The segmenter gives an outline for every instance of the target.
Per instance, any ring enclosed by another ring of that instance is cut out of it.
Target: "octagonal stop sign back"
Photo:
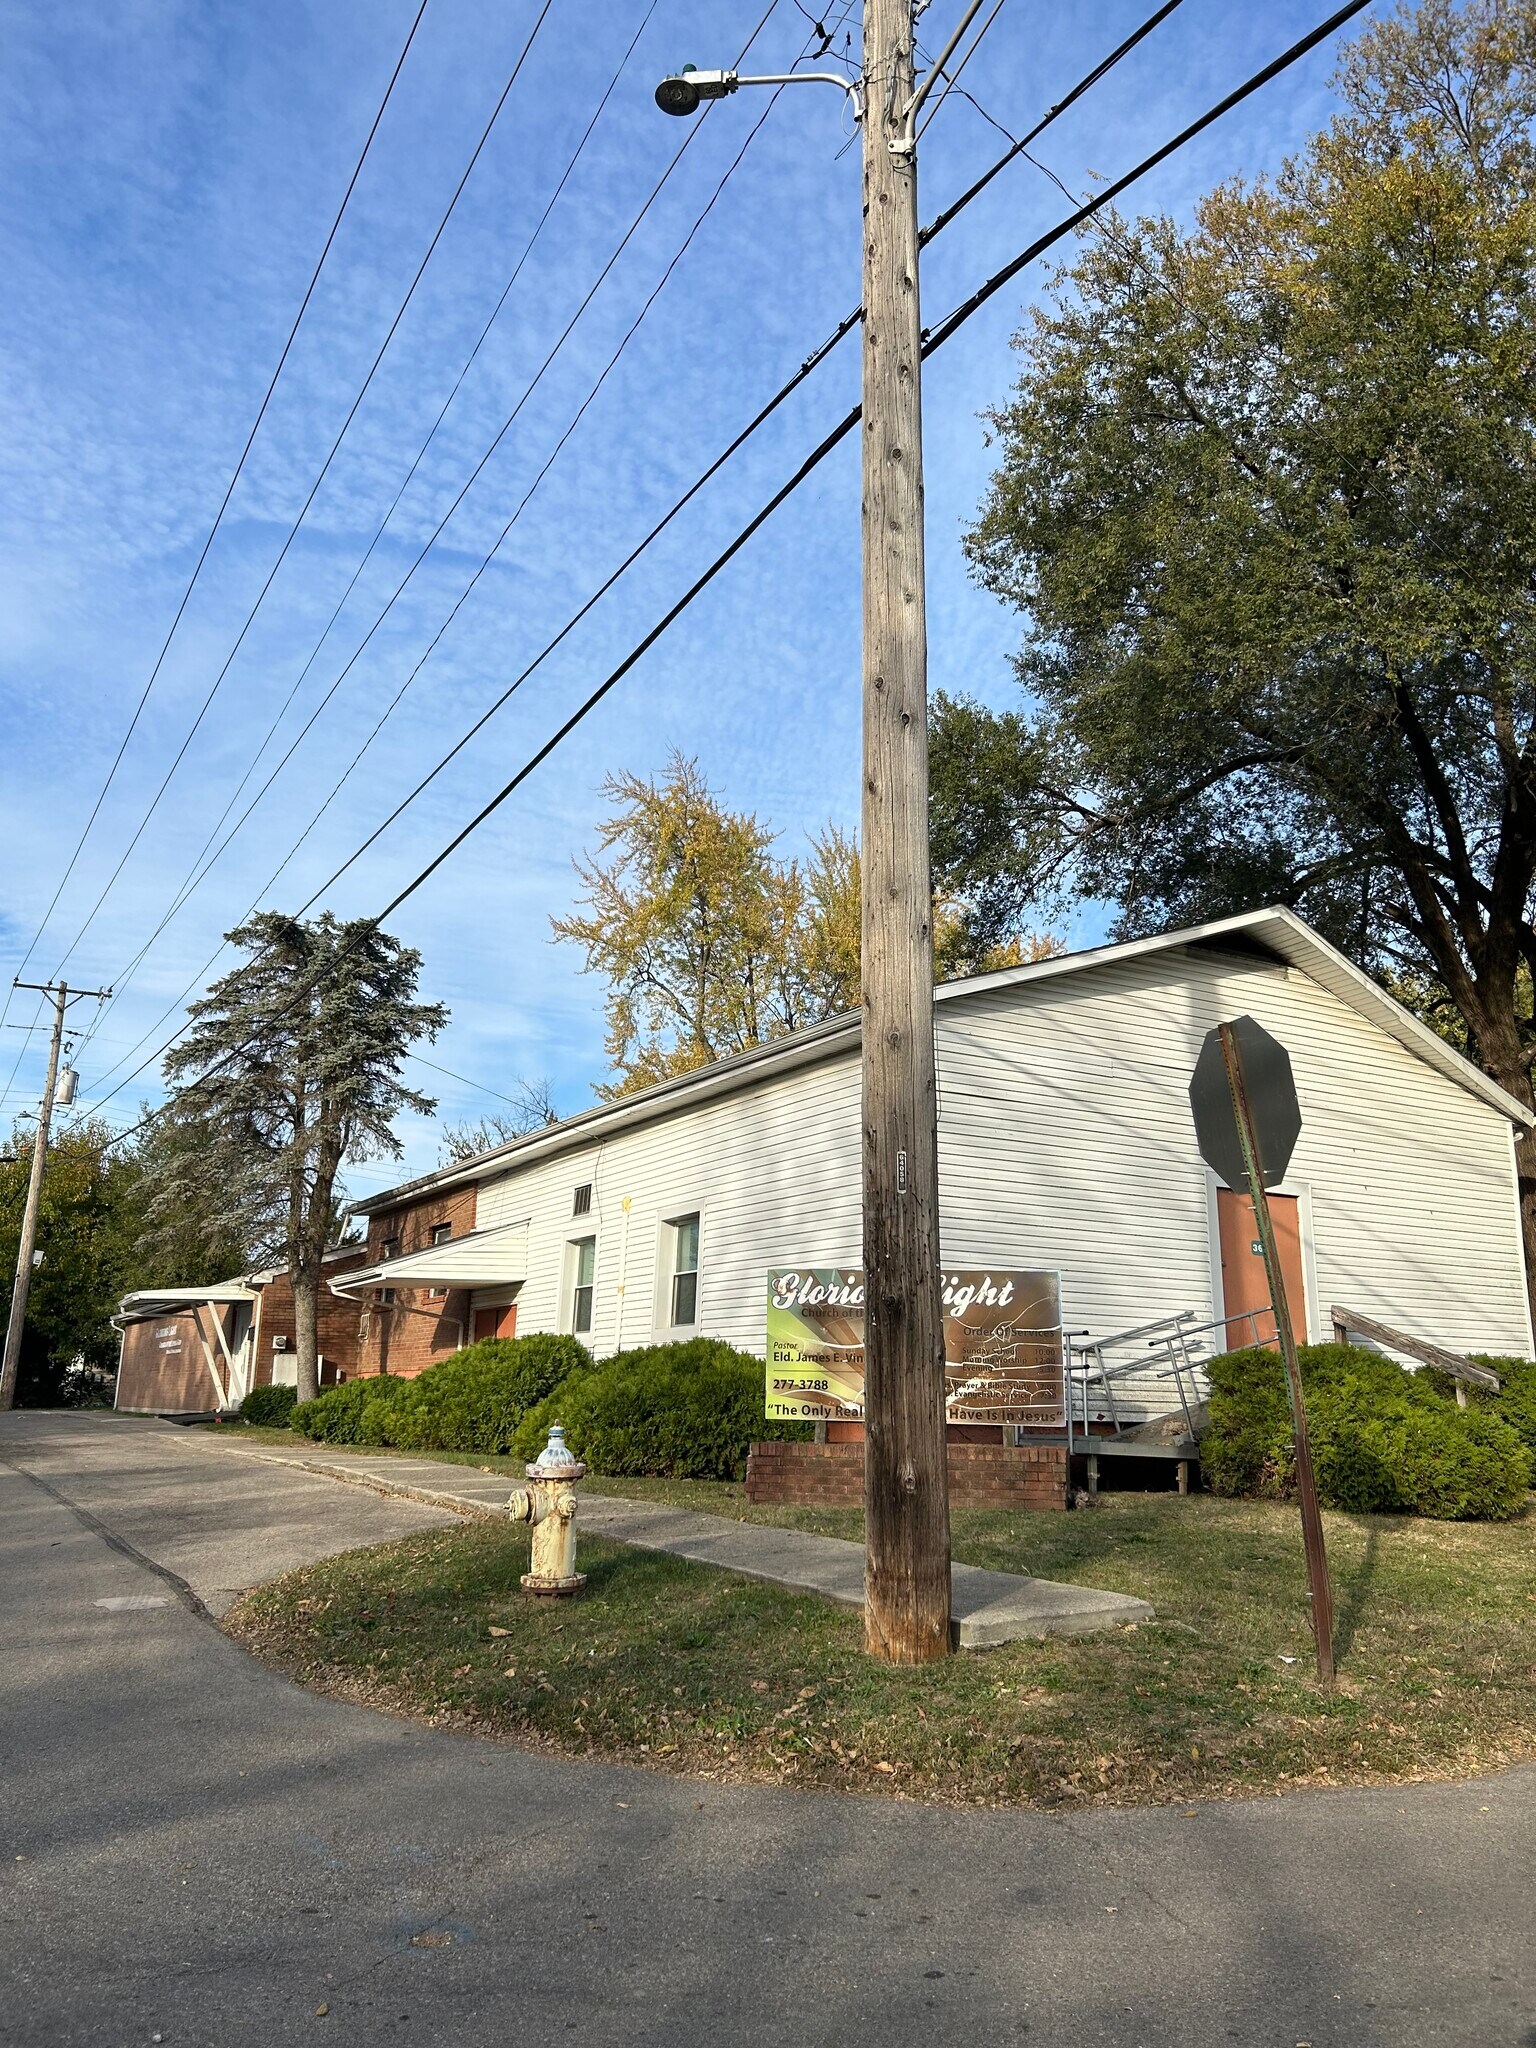
[[[1292,1156],[1302,1122],[1290,1058],[1284,1046],[1249,1016],[1242,1016],[1228,1026],[1236,1039],[1257,1147],[1263,1185],[1268,1188],[1282,1181]],[[1227,1187],[1243,1193],[1247,1184],[1219,1031],[1213,1028],[1204,1041],[1189,1088],[1199,1152]]]

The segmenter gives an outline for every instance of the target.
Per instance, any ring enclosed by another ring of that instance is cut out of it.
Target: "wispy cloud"
[[[13,16],[0,102],[1,254],[12,313],[0,335],[0,971],[14,972],[127,722],[235,459],[410,16],[404,0],[210,13],[183,0],[75,3]],[[826,820],[856,817],[859,653],[857,454],[850,444],[791,502],[567,745],[394,921],[453,1014],[442,1059],[496,1089],[518,1074],[551,1074],[562,1107],[581,1107],[603,1068],[598,994],[548,934],[615,767],[651,771],[681,745],[732,802],[758,809],[794,846]],[[831,94],[787,93],[607,386],[364,762],[285,872],[275,900],[300,902],[385,815],[858,296],[858,159],[842,143]],[[110,980],[155,927],[306,659],[496,297],[642,10],[641,0],[559,0],[341,453],[195,745],[71,971]],[[533,16],[434,0],[198,593],[87,852],[36,957],[51,968],[104,881],[234,638],[374,353]],[[218,866],[157,942],[89,1051],[85,1090],[180,992],[298,835],[467,582],[713,188],[757,111],[744,97],[718,106],[653,214],[410,587]],[[276,759],[343,665],[560,331],[681,138],[649,98],[656,77],[680,60],[722,61],[760,10],[666,0],[490,339],[277,738]],[[371,911],[566,716],[856,395],[857,341],[848,342],[334,892],[338,913]],[[988,476],[982,409],[1006,395],[1026,276],[929,365],[926,394],[932,680],[1005,702],[1018,625],[968,579],[958,541]],[[1118,171],[1310,24],[1291,0],[1239,12],[1193,0],[1051,136],[1049,160],[1071,184]],[[1141,16],[1141,3],[1065,11],[1014,3],[1000,17],[967,81],[999,119],[1020,129]],[[1219,178],[1270,168],[1326,115],[1328,62],[1320,55],[1148,183],[1144,204],[1179,211]],[[924,304],[933,318],[1063,209],[1059,193],[1018,164],[932,248]],[[944,108],[924,144],[925,214],[997,154],[997,133],[960,101]],[[775,68],[801,48],[805,22],[781,4],[757,53]],[[425,1125],[402,1130],[411,1171],[436,1157]],[[463,1089],[436,1077],[446,1110],[474,1110]],[[29,1050],[18,1086],[36,1093],[41,1067]]]

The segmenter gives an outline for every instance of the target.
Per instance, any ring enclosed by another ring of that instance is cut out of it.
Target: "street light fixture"
[[[668,76],[657,87],[654,95],[657,106],[670,115],[686,117],[696,112],[703,101],[723,98],[746,86],[785,85],[804,82],[825,82],[836,86],[851,98],[856,119],[862,116],[862,101],[858,83],[836,73],[800,72],[742,77],[733,70],[701,70],[686,64],[678,73]]]

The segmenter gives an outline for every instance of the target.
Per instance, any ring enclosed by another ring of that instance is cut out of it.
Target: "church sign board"
[[[946,1365],[946,1417],[950,1423],[1065,1426],[1064,1354],[1058,1273],[989,1268],[946,1270],[941,1274]],[[849,1421],[863,1418],[865,1276],[860,1268],[803,1266],[769,1271],[767,1293],[766,1414],[769,1421]]]

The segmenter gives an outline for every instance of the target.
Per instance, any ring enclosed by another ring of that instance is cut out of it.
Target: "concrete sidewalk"
[[[865,1552],[860,1544],[784,1528],[583,1491],[578,1529],[636,1547],[660,1551],[819,1596],[849,1607],[863,1608]],[[1081,1634],[1153,1619],[1153,1608],[1144,1600],[1100,1589],[993,1571],[957,1563],[952,1566],[952,1614],[960,1647],[983,1648],[1022,1638]],[[500,1515],[512,1487],[508,1477],[423,1458],[327,1451],[322,1445],[239,1444],[232,1433],[218,1442],[220,1453],[293,1466],[349,1484],[463,1514]],[[207,1447],[211,1433],[201,1430],[183,1440]]]

